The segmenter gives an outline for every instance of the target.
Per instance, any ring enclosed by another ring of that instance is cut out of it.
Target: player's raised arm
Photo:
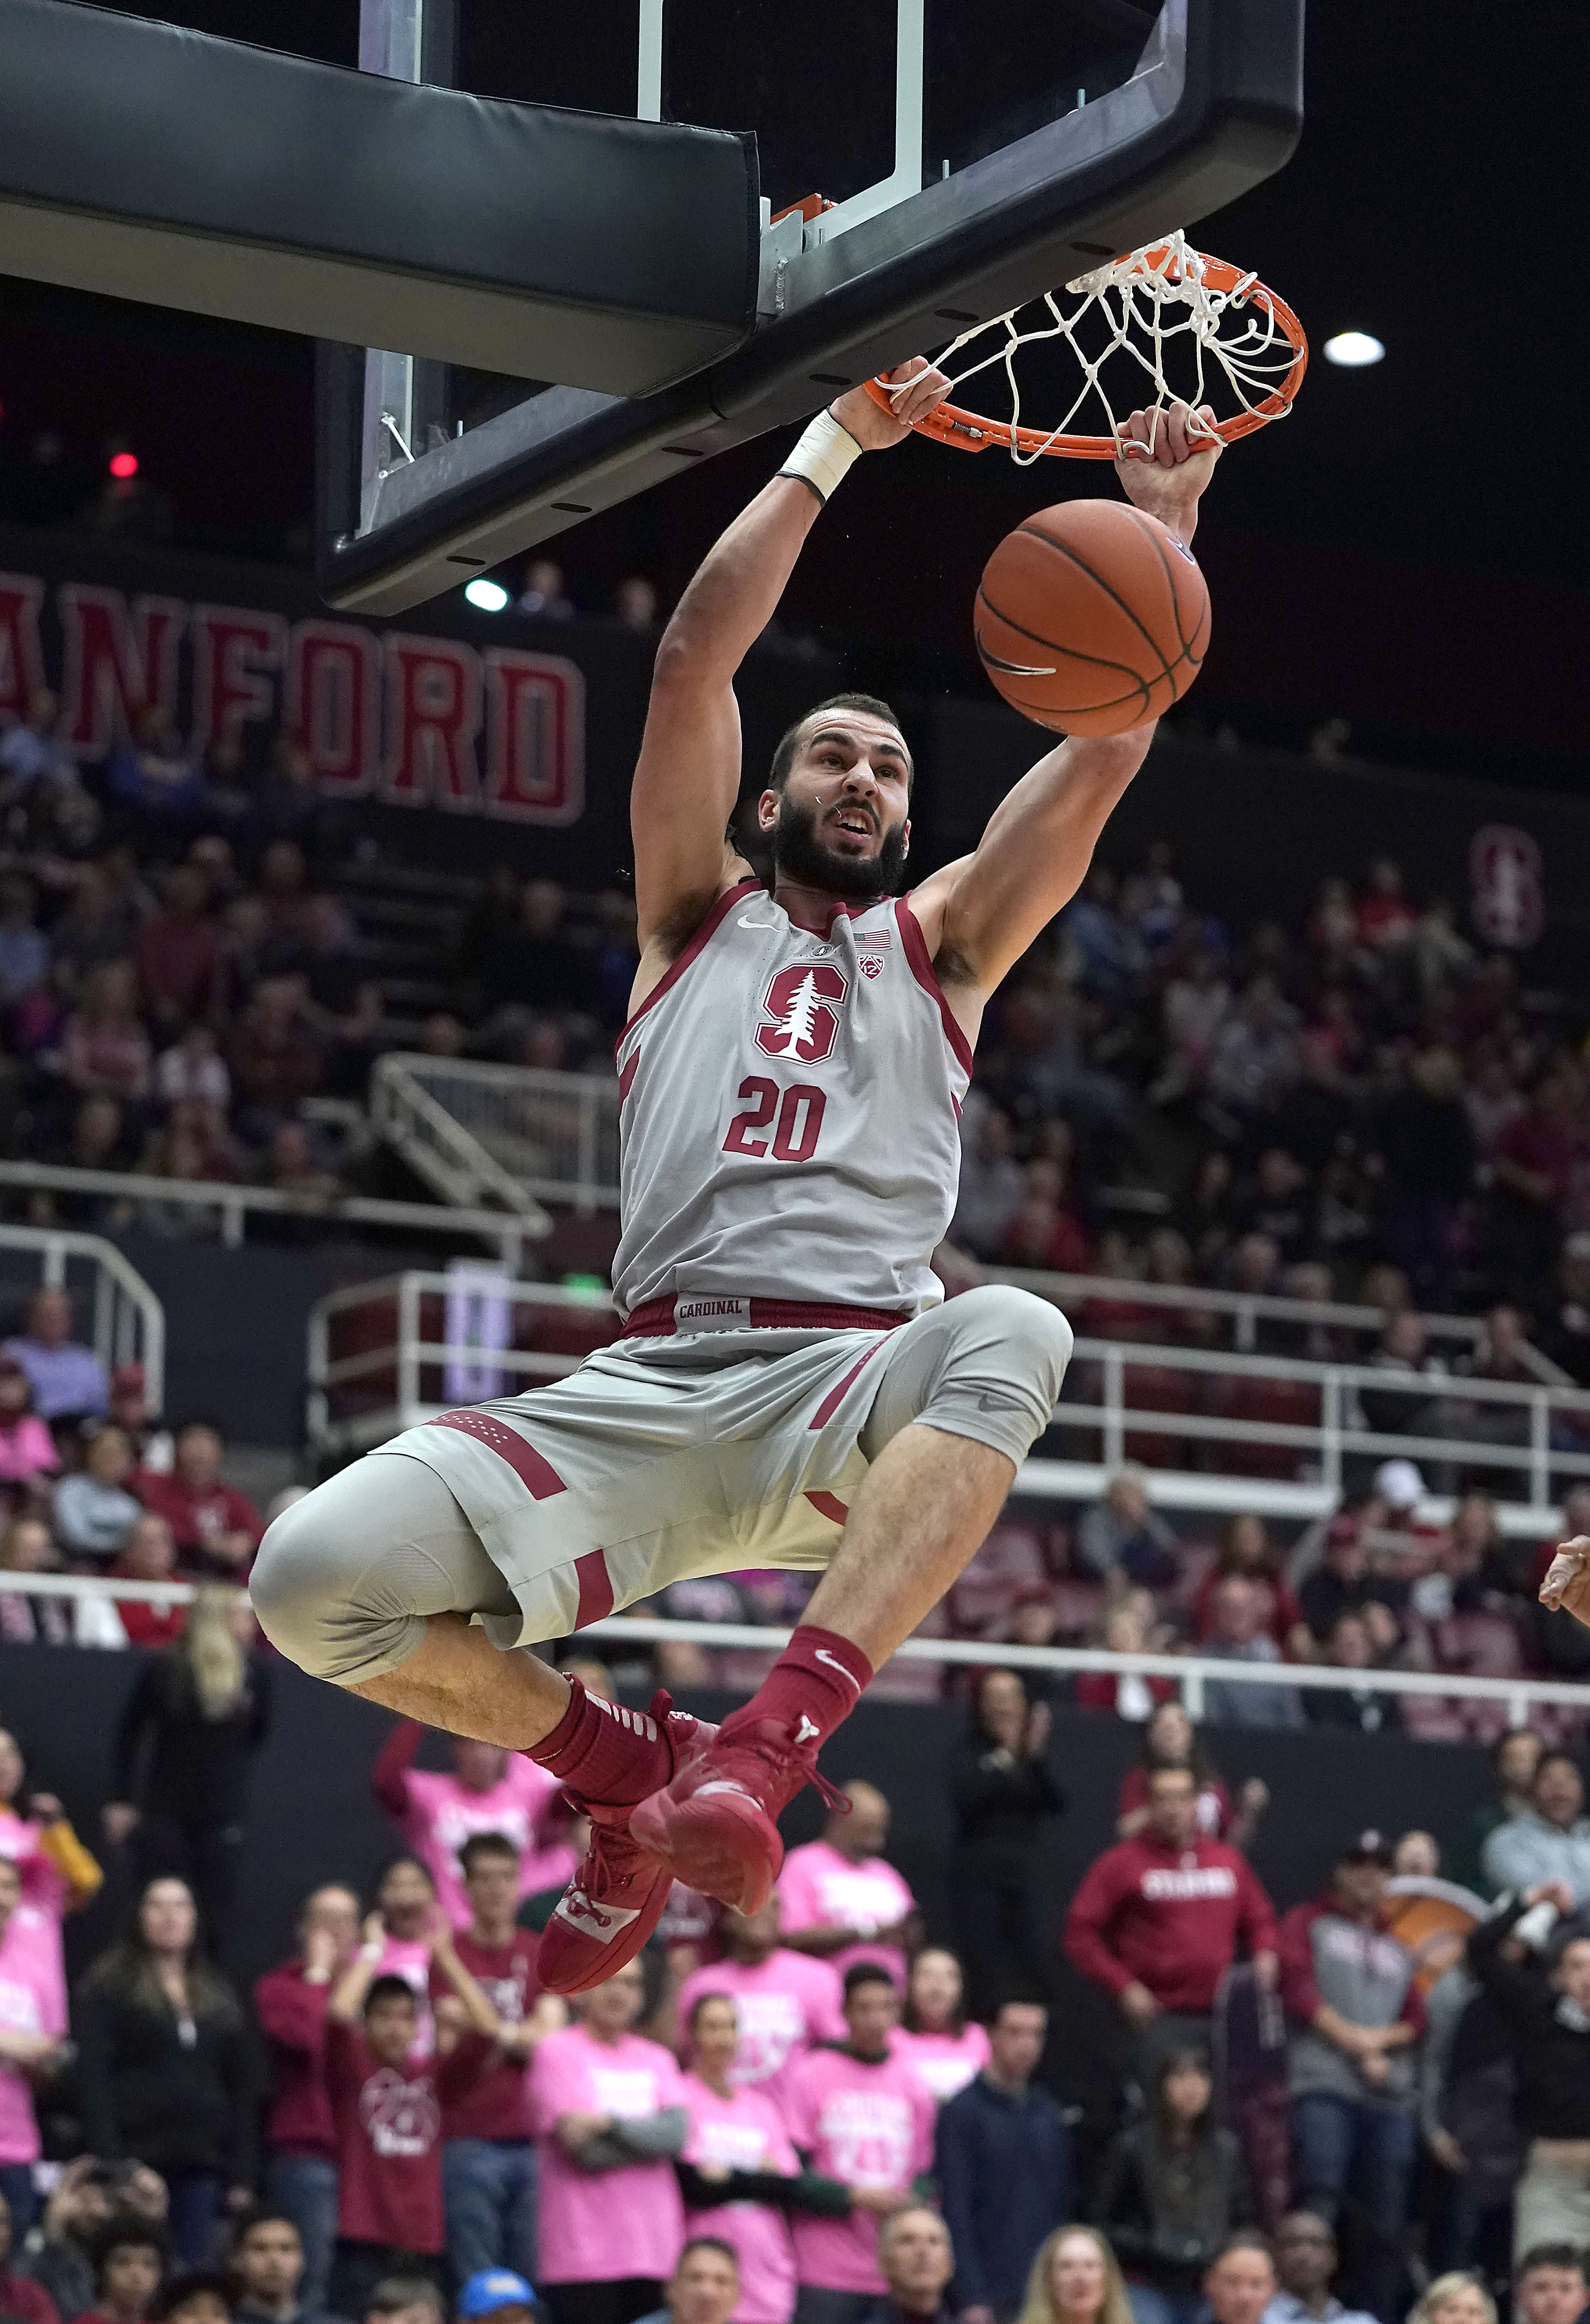
[[[1157,722],[1151,720],[1119,735],[1070,738],[1035,764],[997,807],[975,853],[933,875],[914,900],[947,987],[957,984],[985,995],[994,988],[1081,885],[1104,825],[1147,754]],[[1117,475],[1129,498],[1191,545],[1201,497],[1222,447],[1199,431],[1184,404],[1173,404],[1168,414],[1134,413],[1123,434],[1129,448],[1117,464]]]
[[[929,412],[948,392],[948,382],[918,356],[889,376],[911,382],[893,420],[860,388],[848,392],[812,425],[784,466],[715,544],[688,587],[664,632],[655,663],[648,716],[632,791],[631,813],[642,947],[703,916],[722,887],[727,862],[723,835],[736,799],[740,776],[740,723],[732,681],[741,661],[773,614],[808,534],[828,493],[859,451],[891,448],[909,433],[906,422]]]

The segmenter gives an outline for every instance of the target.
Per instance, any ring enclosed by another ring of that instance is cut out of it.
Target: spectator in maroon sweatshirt
[[[249,1499],[222,1480],[219,1471],[226,1443],[220,1429],[211,1422],[193,1418],[176,1430],[172,1470],[168,1476],[138,1471],[132,1482],[141,1502],[171,1524],[183,1571],[199,1578],[242,1581],[263,1531],[263,1522]]]
[[[540,1937],[516,1924],[521,1865],[520,1851],[504,1833],[485,1831],[467,1838],[458,1852],[465,1894],[473,1919],[456,1941],[457,1955],[484,1993],[502,2028],[498,2039],[468,2074],[450,2083],[443,2100],[442,2161],[448,2260],[455,2282],[461,2285],[482,2270],[505,2269],[533,2282],[537,2272],[535,2152],[526,2112],[526,2068],[541,2039],[567,2022],[562,2003],[540,1992],[535,1968]],[[432,1971],[431,1992],[439,2030],[465,2034],[469,2022],[444,1967]]]
[[[0,2316],[16,2320],[16,2324],[60,2324],[55,2303],[42,2285],[26,2276],[13,2272],[10,2264],[14,2247],[13,2217],[8,2201],[0,2194]]]
[[[1221,1980],[1243,1942],[1262,1981],[1272,1987],[1277,1978],[1276,1923],[1269,1898],[1240,1851],[1199,1831],[1196,1779],[1188,1767],[1155,1767],[1149,1774],[1149,1818],[1140,1832],[1108,1849],[1090,1866],[1074,1896],[1065,1926],[1064,1947],[1074,1966],[1113,1993],[1123,2016],[1140,2038],[1135,2070],[1145,2079],[1167,2046],[1211,2046],[1211,2015]]]
[[[314,1891],[305,1901],[298,1922],[299,1954],[257,1980],[254,1991],[255,2015],[270,2054],[272,2089],[265,2119],[266,2200],[295,2220],[303,2249],[305,2269],[300,2295],[305,2308],[321,2311],[327,2304],[337,2215],[337,2136],[324,2075],[327,2009],[332,1987],[347,1968],[359,1939],[359,1902],[352,1890],[335,1883]]]
[[[136,939],[134,957],[144,1009],[164,1038],[180,1031],[191,1019],[214,1015],[224,1001],[223,955],[219,931],[209,908],[209,883],[201,869],[181,863],[167,875],[162,908],[144,921]]]
[[[454,2090],[472,2079],[504,2029],[459,1958],[446,1915],[435,1907],[426,1938],[433,1967],[459,2002],[469,2031],[456,2041],[448,2026],[439,2024],[435,2054],[415,2058],[420,1998],[403,1977],[377,1973],[386,1945],[380,1915],[370,1916],[360,1945],[332,1991],[327,2014],[326,2077],[338,2145],[338,2234],[332,2274],[332,2310],[357,2318],[375,2284],[393,2272],[439,2276],[445,2241],[441,2154],[441,2107]]]

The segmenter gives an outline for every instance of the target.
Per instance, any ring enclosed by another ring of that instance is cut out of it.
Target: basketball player
[[[777,1816],[816,1772],[818,1748],[975,1554],[1058,1397],[1073,1334],[1053,1305],[1006,1285],[980,1286],[946,1305],[929,1263],[957,1198],[957,1118],[987,998],[1080,885],[1104,823],[1146,755],[1151,727],[1052,749],[999,805],[977,849],[903,894],[913,762],[892,710],[864,694],[821,703],[779,743],[756,812],[774,860],[771,893],[724,835],[741,782],[735,669],[772,617],[808,535],[856,457],[893,447],[948,391],[920,357],[892,373],[897,418],[853,390],[813,422],[782,467],[709,551],[662,637],[631,800],[642,958],[619,1054],[623,1226],[613,1276],[623,1334],[566,1379],[412,1428],[314,1490],[269,1528],[252,1577],[253,1600],[267,1636],[303,1668],[432,1726],[526,1753],[554,1774],[591,1822],[590,1849],[542,1939],[541,1982],[565,1994],[594,1987],[634,1956],[659,1920],[673,1877],[750,1914],[764,1904],[782,1859]],[[807,1618],[757,1694],[716,1731],[655,1699],[649,1716],[614,1707],[520,1646],[565,1635],[682,1577],[768,1564],[820,1571]],[[1219,447],[1181,405],[1131,422],[1118,475],[1128,495],[1189,541]]]

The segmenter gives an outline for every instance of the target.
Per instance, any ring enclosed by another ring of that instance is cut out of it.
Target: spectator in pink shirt
[[[254,1988],[255,2016],[271,2060],[272,2087],[264,2126],[266,2200],[294,2220],[302,2248],[305,2271],[300,2290],[303,2307],[315,2312],[326,2308],[337,2217],[337,2139],[325,2076],[327,2007],[331,1987],[348,1965],[359,1939],[359,1901],[351,1889],[335,1883],[316,1890],[305,1900],[298,1923],[299,1953],[260,1978]]]
[[[60,1956],[63,1918],[87,1905],[104,1884],[101,1868],[77,1835],[58,1797],[29,1785],[26,1765],[14,1736],[0,1728],[0,1858],[11,1860],[19,1873],[23,1902],[50,1928],[58,1960]]]
[[[726,1994],[707,1991],[695,2001],[685,2022],[691,2068],[683,2080],[689,2129],[679,2166],[688,2236],[718,2237],[735,2252],[741,2285],[732,2324],[789,2324],[796,2296],[796,2266],[788,2214],[799,2209],[842,2216],[849,2210],[849,2190],[839,2184],[803,2172],[779,2111],[764,2090],[735,2080],[739,2031],[735,2002]]]
[[[32,1387],[22,1364],[13,1356],[0,1355],[0,1486],[11,1508],[18,1511],[48,1505],[48,1479],[60,1470],[60,1461],[50,1431],[33,1409]]]
[[[679,2024],[684,2028],[698,2000],[706,1994],[726,1995],[735,2003],[739,2034],[731,2076],[737,2085],[759,2088],[777,2101],[791,2062],[820,2043],[845,2040],[842,1979],[831,1963],[784,1946],[781,1941],[781,1905],[777,1894],[757,1913],[749,1916],[724,1907],[717,1926],[723,1958],[690,1973],[678,1996]]]
[[[926,1947],[917,1956],[911,1966],[901,2024],[892,2039],[892,2049],[913,2067],[939,2106],[945,2103],[974,2079],[990,2061],[989,2035],[981,2024],[966,2022],[963,1973],[955,1953],[942,1947]]]
[[[464,1886],[458,1850],[476,1832],[499,1831],[511,1840],[521,1858],[519,1895],[522,1899],[553,1884],[547,1868],[553,1852],[540,1846],[541,1819],[559,1791],[556,1777],[525,1756],[467,1738],[451,1738],[453,1773],[444,1774],[416,1769],[413,1764],[425,1731],[417,1721],[404,1720],[393,1726],[372,1771],[372,1790],[435,1884],[437,1896],[456,1929],[467,1928],[473,1916]],[[560,1868],[565,1852],[557,1850]]]
[[[66,1999],[58,1941],[51,1926],[40,1914],[22,1905],[22,1880],[16,1865],[0,1857],[0,2190],[8,2205],[18,2243],[31,2227],[34,2205],[32,2165],[42,2152],[31,2083],[56,2060],[67,2026]]]
[[[541,2041],[530,2070],[530,2110],[539,2156],[541,2291],[552,2324],[631,2324],[658,2309],[683,2243],[683,2209],[671,2158],[683,2149],[689,2128],[683,2077],[669,2052],[633,2033],[644,1994],[638,1960],[579,1997],[579,2022]]]
[[[888,2288],[877,2259],[878,2221],[902,2203],[931,2165],[936,2108],[933,2098],[911,2066],[891,2049],[901,2010],[898,1992],[887,1969],[863,1960],[848,1969],[845,1983],[846,2046],[812,2052],[791,2069],[784,2108],[791,2141],[809,2169],[848,2188],[851,2206],[845,2218],[800,2217],[792,2227],[800,2285],[795,2324],[860,2324]]]
[[[883,1794],[870,1783],[856,1780],[842,1787],[849,1809],[830,1813],[822,1839],[794,1849],[787,1856],[779,1886],[785,1937],[792,1947],[832,1961],[842,1977],[857,1962],[866,1961],[885,1967],[903,1994],[907,1953],[920,1927],[914,1897],[904,1879],[882,1855],[889,1834],[890,1806]]]

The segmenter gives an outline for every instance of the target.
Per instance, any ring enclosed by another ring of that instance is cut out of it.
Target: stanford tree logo
[[[765,1055],[811,1065],[827,1058],[834,1049],[838,1031],[837,1008],[848,998],[849,978],[830,961],[809,964],[796,964],[781,969],[771,979],[763,1005],[765,1021],[757,1028],[756,1042]]]

